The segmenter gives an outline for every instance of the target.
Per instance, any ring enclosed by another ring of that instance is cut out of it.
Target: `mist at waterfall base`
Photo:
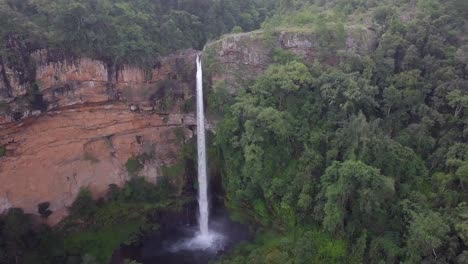
[[[197,106],[196,104],[197,128],[198,180],[198,230],[194,233],[189,229],[185,231],[190,235],[189,237],[165,247],[165,250],[171,253],[176,253],[186,251],[202,251],[215,253],[224,249],[224,244],[227,239],[219,228],[217,229],[209,229],[209,218],[210,214],[209,210],[208,187],[208,182],[206,154],[206,141],[204,108],[203,95],[203,76],[201,60],[198,54],[197,56],[196,61],[197,68],[196,79],[196,96]]]
[[[218,258],[238,243],[249,238],[249,234],[245,226],[231,221],[228,216],[227,212],[221,207],[217,211],[210,219],[210,231],[219,235],[222,240],[212,240],[210,246],[207,248],[203,241],[200,243],[198,235],[199,235],[198,224],[188,225],[180,225],[171,227],[154,236],[148,238],[144,241],[138,256],[134,256],[134,259],[141,263],[146,264],[206,264]]]
[[[112,263],[120,263],[124,258],[132,259],[144,264],[205,264],[219,257],[234,245],[248,238],[249,234],[245,226],[231,221],[227,211],[224,207],[222,199],[213,199],[211,217],[208,188],[209,184],[207,172],[203,94],[202,65],[199,56],[197,56],[197,73],[196,77],[197,95],[197,130],[198,168],[198,204],[189,206],[182,212],[167,212],[162,214],[160,220],[161,227],[159,233],[145,239],[137,249],[133,247],[122,247],[114,257]]]

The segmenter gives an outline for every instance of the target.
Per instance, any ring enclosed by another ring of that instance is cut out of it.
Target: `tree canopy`
[[[249,221],[287,233],[306,228],[319,228],[336,239],[347,241],[347,263],[465,263],[468,246],[466,239],[466,213],[462,213],[468,201],[467,101],[468,84],[466,14],[462,1],[359,1],[281,1],[274,15],[265,21],[264,27],[307,32],[328,32],[323,43],[332,43],[328,50],[317,49],[315,64],[306,63],[299,58],[280,55],[264,74],[245,87],[226,109],[224,118],[218,127],[216,136],[223,162],[224,181],[229,207],[249,212]],[[377,36],[377,42],[370,53],[363,54],[345,50],[338,23],[359,23],[369,25]],[[328,63],[329,56],[338,56],[339,63]],[[303,263],[287,257],[286,263]]]

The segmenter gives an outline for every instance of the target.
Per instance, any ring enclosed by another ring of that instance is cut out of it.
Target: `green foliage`
[[[255,242],[245,243],[237,246],[231,254],[217,263],[226,264],[257,263],[261,264],[280,263],[302,264],[311,263],[343,263],[346,251],[346,243],[342,240],[337,240],[322,232],[312,229],[301,229],[299,228],[286,234],[266,233],[257,234]]]
[[[54,49],[58,48],[75,55],[84,55],[103,60],[111,65],[136,64],[153,67],[157,61],[158,56],[175,50],[192,47],[200,49],[207,40],[225,33],[229,32],[237,25],[246,30],[257,29],[268,13],[269,5],[268,1],[249,1],[245,0],[227,1],[216,1],[210,0],[177,2],[141,0],[143,1],[82,0],[71,3],[67,0],[53,0],[51,1],[3,1],[0,6],[1,23],[0,36],[5,42],[16,41],[20,43],[27,49],[49,48]],[[18,59],[18,65],[24,62]],[[7,45],[2,45],[3,52]]]
[[[242,28],[240,26],[236,26],[232,29],[231,33],[240,33],[244,32]]]
[[[171,178],[174,177],[180,177],[184,172],[184,168],[183,164],[173,164],[175,165],[163,166],[162,169],[163,176]]]
[[[464,5],[459,1],[422,0],[412,3],[405,1],[318,1],[279,1],[275,14],[266,20],[263,27],[270,34],[287,30],[301,37],[314,36],[318,60],[308,65],[283,50],[276,50],[273,55],[274,64],[238,94],[231,105],[225,108],[224,120],[217,126],[216,140],[222,165],[227,203],[237,218],[288,233],[300,226],[318,225],[332,237],[347,241],[346,263],[457,263],[466,259],[466,210],[468,178],[467,117],[466,102],[468,77],[465,12],[452,7]],[[293,257],[301,253],[281,250],[262,251],[268,242],[264,241],[247,252],[239,252],[227,263],[296,263]],[[358,40],[354,33],[362,28],[372,28],[375,47],[365,51],[344,50],[344,45],[353,46],[351,42]]]
[[[76,253],[87,252],[82,261],[93,259],[97,262],[85,262],[88,263],[108,263],[113,252],[117,248],[137,231],[141,225],[141,222],[125,222],[118,225],[114,225],[108,228],[104,228],[97,230],[92,230],[75,234],[67,237],[64,242],[64,245],[70,253]]]
[[[110,184],[105,203],[92,200],[89,191],[82,190],[70,209],[72,216],[64,221],[61,233],[65,234],[64,241],[65,250],[72,255],[82,255],[87,254],[95,258],[100,263],[107,263],[115,249],[121,244],[131,244],[137,241],[141,233],[156,231],[158,227],[157,223],[152,223],[147,217],[156,210],[167,208],[171,208],[176,211],[183,202],[183,199],[177,199],[181,202],[176,203],[170,198],[174,193],[172,185],[163,179],[159,180],[157,185],[149,184],[144,178],[136,177],[131,180],[122,188]]]
[[[224,263],[464,263],[467,259],[467,191],[468,180],[467,115],[468,51],[466,32],[466,0],[377,1],[369,0],[287,0],[269,1],[227,0],[165,1],[82,0],[71,3],[66,0],[47,1],[0,1],[1,63],[20,73],[20,84],[27,84],[27,96],[24,103],[43,110],[42,97],[34,83],[35,69],[28,54],[38,49],[47,48],[104,60],[112,67],[124,64],[142,64],[150,68],[157,64],[158,57],[176,49],[190,47],[201,48],[206,41],[226,32],[255,29],[262,23],[269,42],[283,29],[312,40],[316,62],[307,66],[286,50],[276,50],[273,55],[274,64],[233,98],[223,82],[214,83],[207,97],[209,111],[224,117],[218,126],[213,146],[218,149],[209,152],[223,176],[227,204],[237,217],[282,233],[262,236],[255,243],[242,245]],[[155,226],[146,226],[146,216],[152,209],[170,205],[170,178],[162,178],[156,188],[135,176],[125,188],[110,187],[106,203],[96,203],[87,191],[82,191],[71,207],[71,221],[65,225],[68,251],[77,251],[84,262],[108,260],[110,247],[134,238],[137,229],[152,230]],[[0,222],[1,234],[9,243],[0,240],[0,262],[11,263],[41,257],[25,237],[32,232],[29,216],[13,208]],[[161,91],[170,90],[173,84],[169,81],[162,83],[154,97],[161,111],[169,110],[176,98]],[[129,174],[136,175],[143,167],[145,156],[131,157],[126,164]],[[207,71],[213,73],[223,68],[214,54],[207,53],[205,62]],[[193,143],[183,147],[183,156],[197,159]],[[164,176],[181,174],[181,166],[163,168]],[[354,42],[364,41],[366,50],[353,50]],[[51,235],[43,231],[49,242],[40,241],[39,245],[51,246]],[[52,263],[46,254],[41,260],[29,263]],[[365,33],[361,40],[354,32]],[[0,148],[0,157],[6,153]]]
[[[285,64],[289,63],[293,61],[299,60],[298,56],[290,51],[279,48],[276,48],[273,55],[273,61],[276,63]]]
[[[450,228],[446,220],[438,212],[426,211],[419,213],[411,212],[411,219],[409,223],[408,230],[407,248],[408,260],[413,263],[420,262],[422,258],[421,256],[431,256],[442,244],[446,242]]]
[[[0,157],[2,157],[6,155],[6,147],[4,146],[0,146]]]
[[[38,204],[38,213],[42,216],[40,217],[46,218],[50,216],[53,212],[49,209],[50,204],[49,202],[46,202]]]
[[[137,157],[132,157],[128,159],[125,165],[127,171],[130,175],[134,175],[138,173],[144,166],[141,158]]]
[[[207,99],[207,107],[210,114],[219,115],[221,115],[225,113],[226,108],[232,101],[231,95],[229,95],[225,81],[215,81],[211,88],[208,92]]]
[[[0,216],[0,263],[32,263],[45,264],[57,262],[63,259],[63,250],[60,249],[60,238],[53,233],[49,227],[42,225],[35,224],[31,216],[23,212],[23,210],[16,208],[12,208],[4,215]]]
[[[114,250],[122,244],[132,244],[138,241],[143,234],[156,231],[159,227],[150,216],[159,210],[165,210],[169,208],[173,210],[178,210],[184,202],[183,198],[172,199],[174,192],[170,183],[164,180],[159,180],[157,185],[149,183],[142,178],[135,177],[131,179],[124,187],[120,188],[115,185],[110,185],[105,199],[93,200],[90,191],[85,189],[81,190],[78,196],[70,208],[70,216],[66,218],[52,230],[37,230],[30,217],[26,215],[19,209],[13,209],[4,217],[0,217],[0,233],[6,240],[0,239],[0,251],[7,249],[7,263],[15,263],[8,260],[20,256],[28,259],[23,263],[67,263],[75,258],[82,263],[108,263]],[[49,203],[41,203],[38,210],[47,212]],[[13,248],[7,245],[14,243],[19,243]],[[0,260],[3,261],[3,255],[0,253]]]
[[[79,192],[77,197],[70,207],[70,213],[75,216],[77,217],[81,217],[86,218],[90,217],[96,212],[97,208],[95,203],[92,197],[91,191],[88,189],[81,189]]]
[[[378,169],[368,166],[360,161],[347,161],[342,163],[336,162],[326,169],[325,173],[321,178],[321,190],[318,196],[318,200],[323,200],[323,204],[319,202],[318,206],[322,207],[323,213],[318,214],[323,216],[323,226],[327,231],[337,234],[346,234],[352,237],[355,232],[360,232],[360,227],[364,226],[370,230],[374,227],[378,228],[386,223],[379,223],[380,220],[388,218],[385,211],[385,204],[391,199],[395,192],[393,179],[381,175]]]

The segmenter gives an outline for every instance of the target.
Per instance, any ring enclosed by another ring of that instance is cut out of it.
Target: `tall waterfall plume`
[[[198,189],[199,193],[198,197],[199,209],[199,224],[200,232],[201,236],[209,236],[209,229],[208,225],[209,219],[208,185],[208,181],[206,167],[206,154],[205,131],[205,124],[203,94],[203,80],[201,60],[198,54],[196,61],[197,67],[196,84],[197,96],[197,137],[198,159]]]
[[[209,229],[209,210],[208,187],[208,183],[206,151],[204,105],[203,98],[203,80],[201,59],[199,55],[197,55],[196,61],[197,67],[196,82],[197,116],[197,138],[198,160],[198,194],[199,214],[198,218],[199,226],[198,230],[192,238],[178,242],[171,247],[170,252],[176,252],[182,250],[202,250],[215,251],[222,250],[226,239],[224,235],[218,232],[220,230],[213,230]]]

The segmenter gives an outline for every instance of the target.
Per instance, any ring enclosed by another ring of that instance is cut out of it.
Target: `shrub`
[[[181,176],[184,172],[184,168],[185,169],[183,164],[179,163],[180,164],[168,165],[163,165],[161,169],[162,169],[162,172],[163,176],[171,178],[177,177]]]
[[[133,175],[135,174],[143,168],[143,165],[137,157],[133,157],[129,159],[128,160],[125,165],[127,170],[129,174]]]
[[[97,208],[95,203],[92,197],[91,191],[88,189],[81,189],[76,199],[73,203],[70,208],[70,211],[73,216],[82,217],[90,217],[96,212]]]
[[[278,48],[274,50],[273,59],[274,62],[281,64],[286,64],[300,59],[299,56],[288,50],[285,50],[281,48]]]
[[[244,32],[242,28],[239,26],[235,26],[234,28],[233,26],[232,33],[240,33]]]
[[[44,202],[39,204],[38,205],[38,213],[44,218],[48,218],[53,212],[49,209],[50,203],[48,202]]]
[[[6,155],[6,147],[4,146],[0,146],[0,157],[2,157]]]

